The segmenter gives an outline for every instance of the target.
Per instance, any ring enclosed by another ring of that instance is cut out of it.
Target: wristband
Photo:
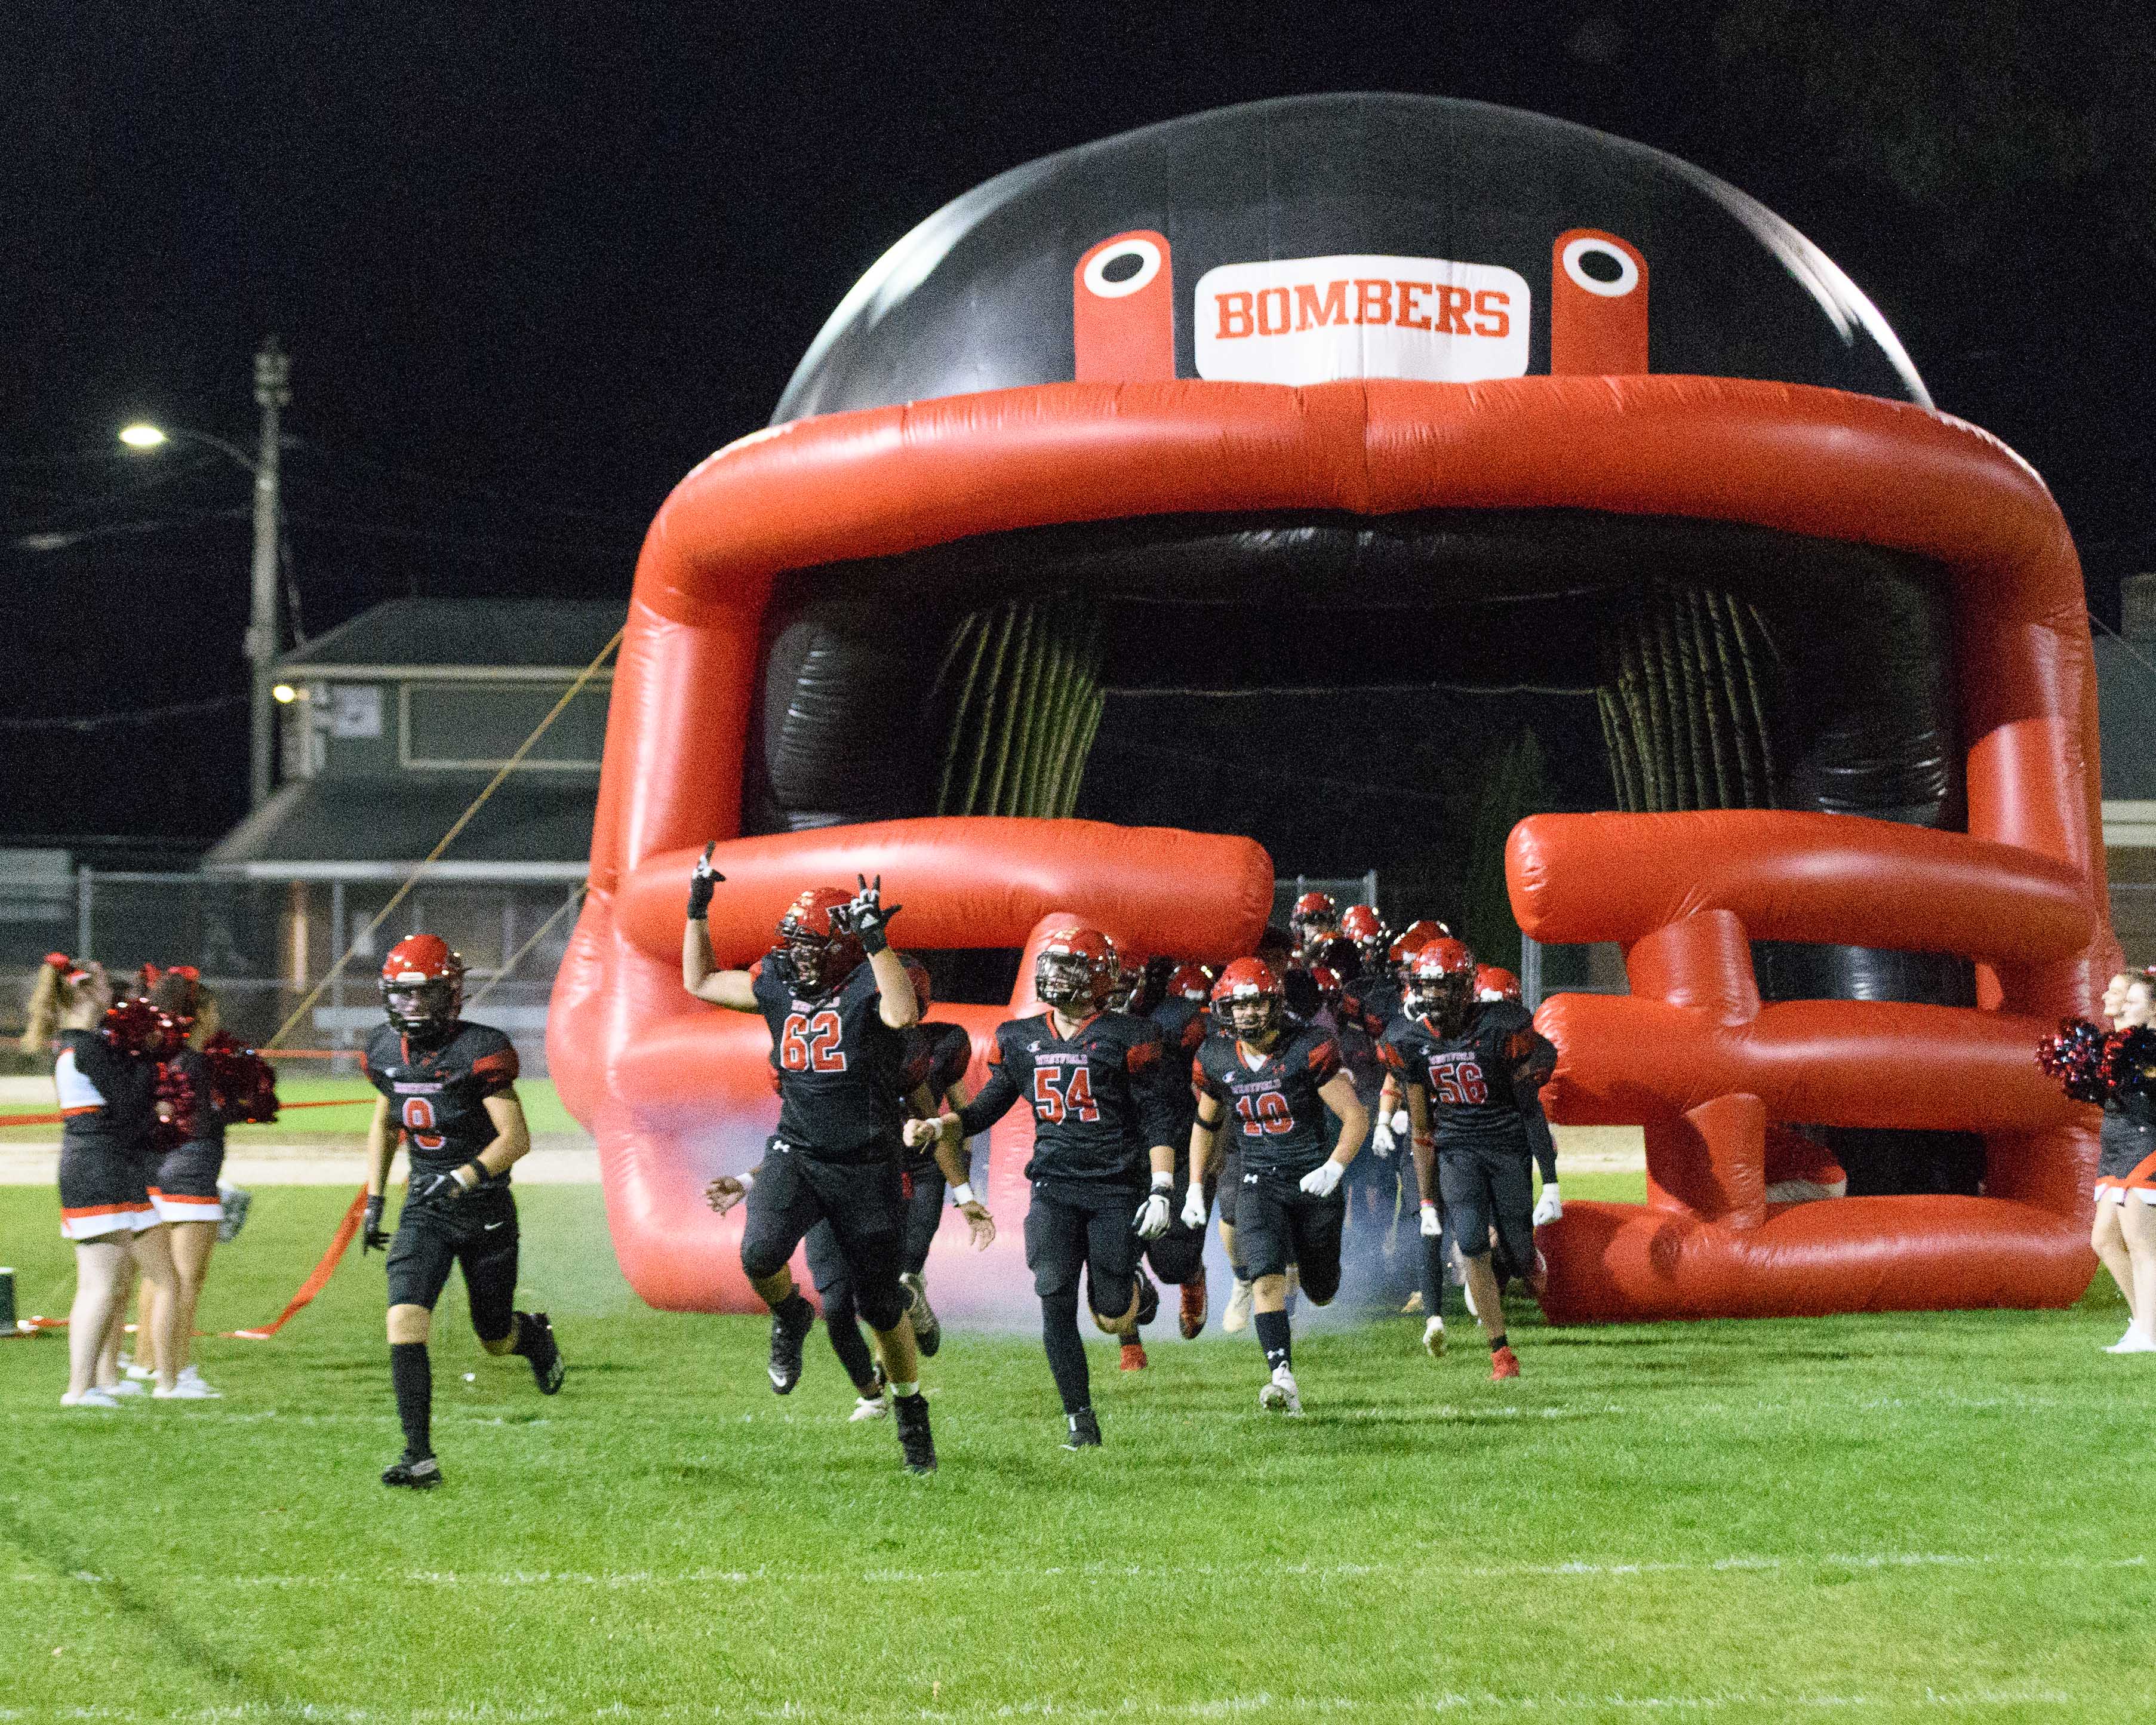
[[[969,1182],[961,1182],[952,1189],[952,1197],[954,1206],[963,1209],[974,1203],[975,1199]]]
[[[737,1177],[745,1196],[752,1190],[756,1182],[756,1176],[753,1171],[746,1171]]]
[[[489,1172],[476,1158],[463,1166],[463,1170],[469,1170],[475,1175],[470,1190],[485,1183],[489,1178]]]
[[[1156,1172],[1152,1174],[1152,1190],[1155,1193],[1172,1193],[1175,1183],[1172,1173]]]
[[[1426,1199],[1420,1202],[1419,1207],[1420,1212],[1435,1214],[1438,1206],[1434,1201]]]

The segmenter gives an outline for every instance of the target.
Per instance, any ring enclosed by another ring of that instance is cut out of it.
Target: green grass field
[[[1261,1417],[1249,1337],[1158,1346],[1153,1370],[1127,1378],[1094,1353],[1106,1449],[1068,1456],[1045,1364],[1032,1337],[953,1336],[927,1370],[943,1466],[932,1481],[901,1476],[888,1427],[845,1423],[850,1394],[818,1335],[803,1385],[783,1401],[763,1382],[764,1322],[649,1312],[613,1269],[596,1188],[526,1189],[526,1301],[552,1309],[572,1369],[562,1395],[542,1400],[521,1362],[488,1360],[470,1338],[453,1289],[437,1345],[437,1440],[450,1483],[424,1497],[385,1492],[374,1476],[398,1448],[381,1334],[381,1260],[350,1257],[317,1303],[272,1343],[208,1342],[203,1363],[225,1401],[63,1413],[64,1344],[44,1339],[0,1346],[0,1720],[1081,1719],[2140,1718],[2156,1713],[2147,1459],[2156,1360],[2107,1358],[2123,1308],[2095,1293],[2079,1310],[1552,1332],[1517,1322],[1526,1377],[1496,1386],[1472,1344],[1435,1365],[1416,1351],[1417,1320],[1389,1317],[1299,1343],[1306,1418]],[[334,1188],[261,1190],[247,1235],[219,1256],[204,1327],[264,1322],[312,1264],[346,1197]],[[50,1192],[0,1189],[0,1259],[14,1263],[24,1312],[64,1309],[70,1280]]]

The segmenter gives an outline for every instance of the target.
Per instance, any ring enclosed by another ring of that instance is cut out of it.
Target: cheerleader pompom
[[[2144,1025],[2112,1033],[2106,1040],[2099,1070],[2107,1096],[2156,1094],[2156,1079],[2152,1079],[2149,1068],[2156,1067],[2156,1030]]]

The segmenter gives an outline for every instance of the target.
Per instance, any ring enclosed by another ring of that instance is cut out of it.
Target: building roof
[[[2156,640],[2127,640],[2100,634],[2094,641],[2098,685],[2102,791],[2105,801],[2156,801]]]
[[[384,602],[279,658],[278,666],[300,672],[336,667],[497,667],[582,669],[596,658],[626,619],[626,602],[615,599],[579,601],[488,598],[408,598]]]
[[[202,860],[208,870],[280,863],[415,863],[425,858],[488,782],[488,773],[395,780],[320,778],[290,783],[223,839]],[[444,855],[447,863],[583,864],[588,858],[597,798],[597,785],[588,778],[566,783],[550,775],[513,775],[497,789]]]

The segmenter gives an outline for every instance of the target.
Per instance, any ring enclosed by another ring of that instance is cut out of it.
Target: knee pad
[[[880,1332],[894,1328],[911,1305],[907,1291],[894,1279],[886,1286],[859,1288],[855,1293],[855,1303],[860,1317],[872,1329]]]
[[[1322,1307],[1330,1303],[1338,1291],[1342,1277],[1337,1268],[1320,1277],[1307,1266],[1301,1266],[1300,1281],[1301,1292],[1313,1306]]]

